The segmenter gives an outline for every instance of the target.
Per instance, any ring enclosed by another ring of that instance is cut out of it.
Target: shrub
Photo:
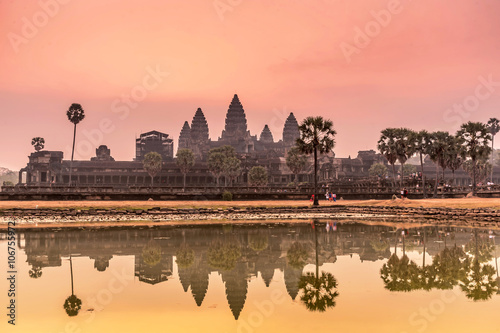
[[[233,197],[232,193],[228,191],[224,191],[222,195],[222,200],[225,201],[232,201]]]

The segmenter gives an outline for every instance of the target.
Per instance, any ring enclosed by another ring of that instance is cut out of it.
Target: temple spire
[[[286,147],[290,147],[295,145],[296,140],[300,137],[300,134],[297,121],[292,111],[288,117],[285,122],[283,130],[283,141]]]
[[[273,136],[267,124],[266,124],[264,128],[261,133],[260,137],[260,141],[264,143],[273,143],[274,141]]]
[[[247,124],[245,112],[237,94],[235,94],[230,104],[226,115],[225,124],[225,128],[222,133],[221,138],[224,140],[237,140],[245,137],[247,130]]]
[[[190,146],[191,133],[191,129],[188,122],[186,121],[185,121],[179,136],[178,149],[180,149],[189,148]]]

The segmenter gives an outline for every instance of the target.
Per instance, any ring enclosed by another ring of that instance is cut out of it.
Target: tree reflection
[[[187,244],[183,244],[176,252],[176,262],[179,268],[188,268],[193,265],[195,257],[194,250],[191,249]]]
[[[34,279],[38,278],[42,276],[42,268],[38,265],[33,265],[31,269],[29,271],[29,277]]]
[[[267,234],[250,234],[249,237],[249,247],[257,253],[262,251],[268,248],[269,244],[269,239]]]
[[[322,272],[320,277],[309,272],[302,276],[299,282],[299,288],[302,292],[300,299],[305,305],[308,310],[323,312],[328,308],[336,306],[335,298],[340,294],[336,291],[337,286],[337,281],[331,273]]]
[[[239,245],[233,242],[228,242],[216,241],[211,244],[208,250],[207,257],[208,255],[208,263],[215,269],[226,271],[234,269],[236,263],[241,256],[241,250]]]
[[[70,253],[70,261],[71,283],[71,296],[68,297],[65,301],[63,306],[68,316],[76,316],[79,312],[81,308],[82,302],[76,295],[74,295],[73,273],[72,264],[72,258]]]
[[[405,253],[401,259],[395,254],[392,254],[387,263],[383,265],[380,273],[386,289],[393,291],[409,291],[420,288],[421,284],[419,280],[419,274],[421,273],[415,262],[409,260],[408,256]]]
[[[307,247],[306,245],[296,241],[292,245],[288,250],[287,252],[287,256],[288,264],[293,268],[302,270],[306,264],[306,261],[309,256],[309,252]]]
[[[155,267],[159,262],[160,264],[162,251],[160,246],[151,240],[143,249],[142,252],[142,257],[145,264],[151,267]]]
[[[459,283],[459,281],[465,278],[465,267],[466,255],[462,248],[455,246],[452,249],[446,248],[436,255],[434,257],[432,267],[434,274],[434,286],[439,289],[451,289]]]
[[[465,266],[466,271],[464,277],[461,279],[460,284],[461,289],[465,292],[466,296],[474,301],[485,300],[489,299],[494,293],[498,291],[498,287],[497,282],[494,277],[495,273],[495,269],[492,265],[484,263],[492,259],[492,254],[493,246],[486,240],[478,236],[478,230],[475,228],[473,240],[466,244],[465,248],[470,256],[466,261]]]
[[[335,278],[331,273],[323,272],[319,273],[319,257],[318,248],[319,248],[317,231],[319,226],[318,221],[314,220],[312,225],[314,229],[315,241],[315,260],[316,274],[311,273],[309,272],[301,276],[298,286],[302,294],[301,295],[300,299],[305,305],[308,310],[323,312],[328,308],[333,307],[336,305],[335,299],[339,294],[337,290],[337,282]]]

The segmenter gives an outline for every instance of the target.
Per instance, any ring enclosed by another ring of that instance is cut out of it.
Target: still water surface
[[[304,224],[230,225],[186,226],[139,229],[32,231],[19,234],[17,297],[17,326],[13,329],[2,312],[1,331],[36,332],[304,332],[310,331],[363,332],[500,332],[499,310],[500,306],[498,261],[500,246],[495,243],[497,230],[442,227],[418,227],[404,230],[381,225],[343,224],[328,221],[318,221]],[[0,234],[1,263],[2,271],[6,271],[6,234]],[[7,282],[3,278],[0,287],[2,304],[6,304]]]

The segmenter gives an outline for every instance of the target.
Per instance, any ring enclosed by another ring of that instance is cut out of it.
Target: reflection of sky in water
[[[337,230],[327,232],[324,223],[313,230],[310,224],[296,225],[231,227],[225,226],[178,227],[151,229],[85,231],[29,232],[20,235],[22,248],[18,253],[17,332],[65,332],[142,331],[146,326],[150,332],[242,332],[295,331],[317,329],[334,329],[341,332],[417,332],[425,328],[427,332],[452,331],[493,331],[498,328],[494,319],[500,304],[500,296],[494,293],[488,300],[475,302],[468,298],[457,284],[450,290],[431,289],[426,291],[418,287],[409,292],[392,292],[385,289],[380,270],[394,252],[401,258],[403,254],[403,239],[399,230],[396,234],[391,226],[339,225]],[[464,248],[477,241],[479,251],[491,251],[491,256],[484,256],[495,270],[494,252],[500,256],[500,246],[494,248],[486,231],[480,230],[475,238],[471,230],[446,228],[427,228],[426,233],[425,265],[431,267],[434,257],[448,247]],[[300,300],[303,293],[298,287],[301,273],[316,273],[316,247],[318,255],[319,272],[330,272],[337,282],[335,306],[323,312],[309,312]],[[424,229],[410,229],[404,243],[405,254],[419,267],[423,265]],[[64,301],[71,295],[70,252],[72,256],[75,295],[82,300],[82,308],[76,317],[68,317],[63,307]],[[5,267],[6,242],[1,240],[1,266]],[[0,290],[7,290],[7,283],[2,279]],[[0,327],[11,329],[3,319]],[[2,292],[3,303],[7,296]]]

